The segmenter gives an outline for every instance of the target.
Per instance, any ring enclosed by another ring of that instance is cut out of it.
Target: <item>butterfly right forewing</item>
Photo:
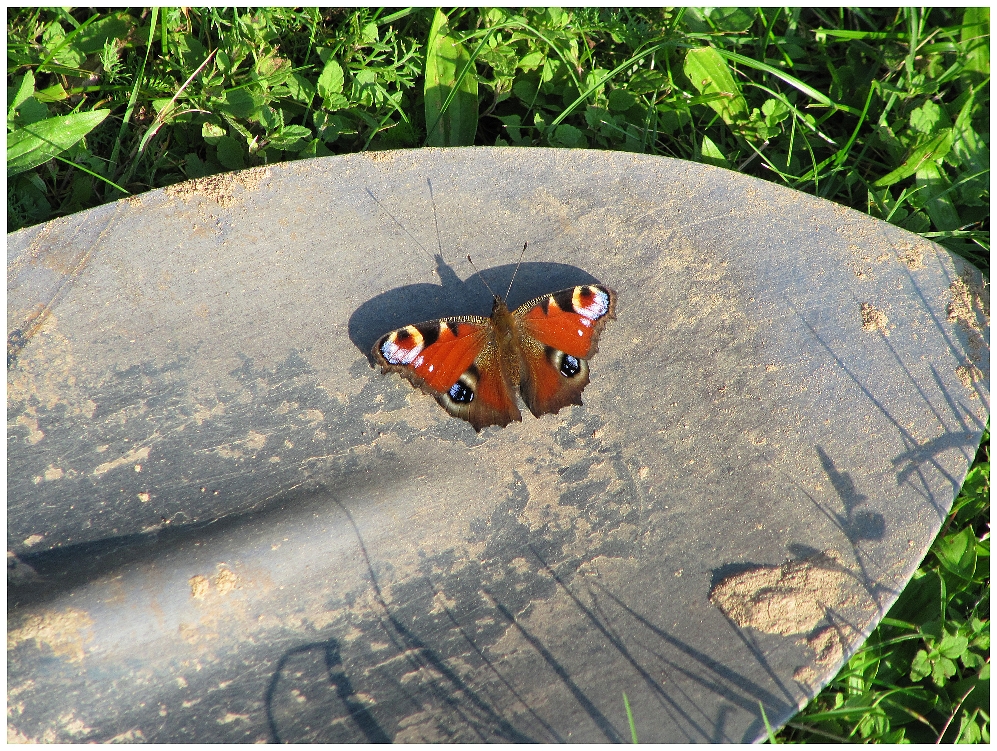
[[[531,300],[515,311],[520,333],[519,347],[522,354],[521,394],[535,416],[557,412],[563,407],[573,404],[581,404],[581,393],[589,382],[588,360],[598,351],[598,339],[607,321],[615,317],[616,292],[602,285],[582,285]]]

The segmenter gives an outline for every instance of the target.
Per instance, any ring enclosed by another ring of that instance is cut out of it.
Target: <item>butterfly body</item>
[[[571,404],[581,404],[581,392],[589,381],[588,360],[595,354],[600,333],[609,319],[614,318],[616,293],[600,285],[582,285],[534,299],[511,312],[502,298],[495,295],[491,317],[465,316],[413,324],[385,334],[373,347],[373,356],[385,372],[398,372],[415,386],[432,395],[451,414],[466,420],[478,431],[489,425],[502,425],[522,419],[515,395],[518,391],[531,412],[538,417]]]

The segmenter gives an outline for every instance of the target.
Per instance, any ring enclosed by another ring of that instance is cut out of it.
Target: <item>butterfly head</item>
[[[498,315],[509,315],[509,310],[505,300],[500,295],[493,295],[493,300],[492,317],[494,318]]]

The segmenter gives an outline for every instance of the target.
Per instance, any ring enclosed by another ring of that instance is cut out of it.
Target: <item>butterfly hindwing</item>
[[[600,285],[581,285],[532,300],[514,311],[520,331],[520,349],[522,360],[520,388],[523,398],[534,415],[553,413],[570,404],[581,404],[581,393],[589,381],[588,361],[598,350],[598,338],[607,321],[614,317],[616,295],[614,291]]]
[[[500,354],[494,340],[490,340],[473,363],[460,377],[457,383],[446,392],[435,394],[437,400],[450,414],[469,421],[477,432],[489,425],[504,426],[513,421],[521,421],[521,413],[516,403],[514,387],[499,364]]]
[[[512,389],[498,363],[498,349],[495,343],[489,319],[474,317],[463,317],[410,325],[385,334],[374,346],[373,353],[385,372],[398,372],[418,388],[432,395],[450,414],[469,421],[477,430],[492,424],[505,425],[514,420],[522,420],[514,399]]]

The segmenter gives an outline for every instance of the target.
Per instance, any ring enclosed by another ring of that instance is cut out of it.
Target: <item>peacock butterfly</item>
[[[432,395],[452,415],[470,422],[476,431],[490,425],[504,426],[522,418],[515,396],[517,388],[534,416],[557,412],[569,404],[582,404],[581,393],[589,381],[588,360],[596,353],[599,336],[607,321],[615,317],[616,292],[599,284],[587,284],[538,297],[510,312],[504,298],[494,293],[491,317],[463,316],[409,325],[385,334],[375,343],[372,353],[384,373],[396,371],[421,390]]]

